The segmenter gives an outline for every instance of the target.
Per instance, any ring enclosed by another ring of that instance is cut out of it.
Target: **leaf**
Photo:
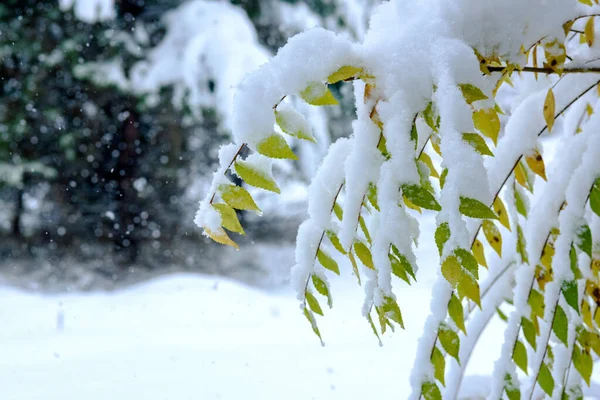
[[[548,127],[548,131],[551,132],[554,124],[555,116],[555,96],[551,87],[548,91],[544,104],[543,111],[544,118]]]
[[[334,260],[326,253],[323,250],[319,249],[317,253],[317,258],[320,264],[325,268],[337,274],[338,275],[340,275],[340,271],[337,262]]]
[[[350,65],[346,65],[341,67],[335,72],[330,75],[327,79],[327,82],[331,84],[346,80],[353,77],[358,76],[363,73],[363,69],[355,67]]]
[[[556,309],[552,328],[554,332],[558,339],[562,341],[564,345],[568,347],[567,338],[568,340],[568,319],[566,314],[563,308],[558,304]]]
[[[479,264],[486,268],[488,268],[483,245],[480,240],[475,240],[475,241],[472,247],[472,251],[474,256],[478,263]]]
[[[501,126],[500,120],[496,111],[492,108],[489,109],[484,109],[473,112],[473,120],[475,128],[483,134],[491,139],[496,146]]]
[[[351,251],[347,253],[347,254],[352,266],[353,270],[354,273],[357,278],[359,286],[361,285],[361,280],[359,271],[357,263],[355,258],[352,252]]]
[[[510,374],[507,373],[504,378],[505,386],[504,388],[506,392],[507,396],[509,400],[521,400],[521,395],[520,391],[519,386],[514,383],[512,379]]]
[[[429,102],[427,106],[423,112],[423,118],[427,125],[435,132],[438,130],[434,121],[434,117],[433,104],[432,102]]]
[[[257,169],[251,164],[247,162],[243,161],[238,161],[234,163],[234,168],[237,175],[248,184],[253,186],[277,193],[280,193],[280,190],[275,181],[269,176],[263,172]]]
[[[587,21],[584,30],[586,41],[589,47],[592,47],[594,43],[595,31],[594,17],[592,15]]]
[[[479,88],[474,85],[470,84],[458,84],[459,87],[467,103],[467,104],[471,104],[475,101],[489,99]]]
[[[518,187],[515,186],[514,194],[515,196],[515,203],[517,211],[526,218],[527,218],[528,214],[527,204],[524,199],[524,194],[520,191]]]
[[[462,139],[470,145],[479,153],[482,155],[493,156],[492,152],[487,145],[485,141],[479,134],[475,133],[462,133]]]
[[[336,202],[333,207],[333,211],[336,217],[341,221],[343,218],[343,211],[340,205]]]
[[[520,340],[516,340],[515,347],[513,351],[513,359],[518,367],[527,375],[528,374],[527,365],[528,367],[527,355],[527,351],[524,344]]]
[[[314,333],[318,336],[321,342],[321,345],[324,345],[320,332],[313,314],[305,307],[303,311],[304,314],[310,323]]]
[[[383,307],[382,305],[384,311],[389,318],[400,325],[403,329],[404,327],[403,321],[401,311],[397,303],[393,298],[389,297],[385,297],[384,300]]]
[[[440,211],[441,207],[435,198],[434,195],[421,186],[417,185],[410,184],[406,184],[402,186],[403,195],[415,205],[423,208],[436,211]]]
[[[474,279],[479,279],[478,270],[478,264],[473,254],[469,251],[464,249],[458,248],[454,252],[459,262],[463,268],[473,275]]]
[[[498,219],[498,216],[488,207],[484,204],[478,200],[470,198],[464,197],[460,197],[459,211],[464,215],[472,218],[489,219]]]
[[[256,211],[260,212],[260,210],[254,201],[250,193],[240,186],[231,185],[227,184],[222,184],[224,185],[219,185],[219,189],[220,195],[224,202],[234,209]]]
[[[334,96],[325,84],[321,82],[311,82],[300,94],[301,98],[309,104],[317,106],[337,105],[338,103]]]
[[[416,281],[416,277],[414,271],[414,269],[412,265],[406,256],[400,253],[398,249],[393,245],[391,245],[392,251],[392,252],[400,261],[405,271]]]
[[[422,152],[419,158],[419,160],[425,163],[429,169],[430,171],[430,175],[436,178],[439,178],[439,175],[434,166],[431,158],[426,152]]]
[[[440,391],[438,387],[435,383],[431,382],[425,382],[422,384],[421,391],[423,396],[425,400],[442,400],[442,396]]]
[[[337,235],[332,231],[327,229],[326,233],[331,243],[335,249],[339,252],[344,255],[348,254],[347,253],[342,246]]]
[[[310,125],[303,115],[298,112],[290,106],[285,108],[275,110],[275,114],[276,122],[284,133],[297,138],[310,141],[316,144],[316,140],[312,133],[312,129]]]
[[[434,367],[434,377],[445,387],[445,358],[442,353],[436,345],[434,347],[431,358],[431,362]]]
[[[443,262],[441,268],[442,274],[444,277],[450,284],[454,288],[456,288],[461,278],[461,268],[460,264],[458,260],[454,255],[449,255]]]
[[[497,306],[496,311],[498,315],[504,322],[508,322],[508,318],[504,312],[498,307]]]
[[[590,198],[589,200],[591,209],[599,218],[600,216],[600,178],[597,178],[592,188],[592,190],[590,194]]]
[[[370,314],[368,314],[367,317],[367,319],[371,327],[373,332],[377,338],[379,342],[380,347],[381,346],[383,345],[381,341],[381,339],[374,323],[372,318]]]
[[[233,247],[237,250],[239,250],[239,246],[232,240],[229,237],[225,231],[221,228],[214,232],[204,227],[204,233],[210,238],[216,242],[222,244],[227,245]]]
[[[448,307],[448,312],[450,316],[458,328],[466,334],[467,334],[466,329],[464,322],[464,313],[462,304],[460,300],[453,294],[451,297]]]
[[[577,234],[578,240],[577,244],[580,249],[584,252],[592,259],[592,234],[589,225],[583,225],[578,229]]]
[[[311,279],[315,288],[317,292],[326,297],[327,297],[328,301],[328,305],[331,309],[332,305],[332,298],[329,291],[327,284],[318,276],[316,274],[312,274]]]
[[[516,166],[514,172],[516,181],[523,187],[529,190],[531,190],[528,180],[527,176],[527,172],[522,162],[518,162]]]
[[[481,309],[480,289],[478,284],[475,280],[471,275],[466,273],[461,273],[458,288],[459,297],[466,297],[474,301]]]
[[[535,327],[531,321],[524,317],[522,317],[521,320],[521,325],[523,329],[524,336],[527,341],[533,349],[535,351],[537,346],[536,341],[536,336],[537,336]]]
[[[258,143],[256,147],[257,151],[261,154],[271,158],[282,159],[291,159],[296,160],[298,159],[289,146],[286,141],[280,134],[274,134],[269,136]]]
[[[517,251],[518,253],[521,257],[523,262],[528,263],[528,256],[526,248],[526,243],[524,235],[522,229],[520,225],[517,225]]]
[[[575,348],[573,354],[573,363],[575,367],[588,386],[589,387],[592,381],[590,381],[593,368],[593,361],[590,353],[580,349],[577,345]]]
[[[448,172],[448,169],[444,168],[440,177],[440,188],[442,188],[443,189]]]
[[[422,213],[422,212],[421,208],[413,203],[405,196],[403,196],[403,200],[405,205],[409,208],[415,210],[420,213]]]
[[[374,264],[372,258],[371,252],[365,244],[361,242],[356,242],[353,247],[355,252],[357,256],[364,266],[370,269],[375,270]]]
[[[371,238],[370,234],[367,228],[366,223],[362,215],[360,216],[359,217],[359,225],[368,243],[371,244],[372,241]]]
[[[526,159],[527,164],[532,171],[536,174],[540,176],[542,179],[547,180],[545,172],[545,165],[542,156],[539,151],[535,150],[533,155],[527,156]]]
[[[498,216],[500,223],[504,226],[510,231],[511,231],[511,229],[507,211],[500,197],[496,197],[493,204],[493,209],[497,216]]]
[[[538,382],[540,386],[548,395],[548,396],[552,396],[552,393],[554,389],[555,383],[549,368],[546,364],[542,362],[539,373],[538,378]]]
[[[494,249],[500,258],[502,257],[502,238],[501,234],[499,230],[494,223],[488,220],[484,220],[482,224],[483,231],[486,238],[491,247]]]
[[[369,187],[367,193],[367,197],[369,201],[377,211],[380,211],[377,200],[377,186],[370,182]]]
[[[442,326],[439,330],[438,334],[439,340],[442,346],[447,353],[454,358],[460,363],[459,357],[460,341],[457,333],[450,329]]]
[[[592,317],[591,308],[588,302],[583,300],[582,305],[582,318],[585,324],[592,329],[594,329]]]
[[[392,254],[389,254],[388,257],[390,261],[391,265],[391,269],[393,274],[403,280],[409,284],[411,283],[407,274],[400,260]]]
[[[234,209],[228,205],[224,203],[215,203],[211,206],[218,211],[221,217],[221,223],[224,228],[230,231],[238,233],[244,235],[244,231],[239,221],[236,213]]]
[[[313,312],[323,316],[323,312],[318,302],[318,301],[314,295],[308,291],[305,292],[305,297],[308,304],[310,308]]]
[[[532,310],[533,314],[540,318],[544,318],[544,310],[545,306],[544,299],[543,295],[538,291],[536,289],[532,289],[528,299],[528,303]]]
[[[577,280],[572,280],[570,281],[564,281],[561,287],[562,294],[565,298],[566,302],[579,314],[579,308],[578,289]]]

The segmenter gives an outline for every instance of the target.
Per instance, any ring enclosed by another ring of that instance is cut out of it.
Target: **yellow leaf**
[[[471,274],[463,270],[460,276],[460,280],[458,286],[458,291],[460,299],[466,297],[473,301],[481,308],[480,289],[478,284]]]
[[[526,161],[530,169],[545,180],[547,180],[545,172],[545,165],[542,156],[539,151],[535,150],[534,154],[526,157]]]
[[[584,30],[586,41],[589,47],[592,47],[594,43],[595,31],[594,16],[590,17],[586,23]]]
[[[488,268],[484,252],[483,244],[479,240],[475,240],[474,245],[473,243],[472,251],[475,258],[479,264],[486,268]]]
[[[214,232],[204,227],[204,231],[207,236],[216,242],[233,247],[238,250],[239,250],[239,246],[232,240],[229,237],[225,231],[221,228]]]
[[[501,234],[499,230],[494,223],[488,220],[484,220],[482,225],[485,236],[488,242],[497,253],[502,258],[502,238]]]
[[[321,82],[311,82],[300,94],[303,100],[312,105],[318,106],[331,105],[337,105],[338,103],[334,96],[328,88],[327,85]]]
[[[467,104],[471,104],[476,101],[488,99],[488,98],[477,86],[470,84],[458,84],[459,87]]]
[[[425,163],[428,167],[430,171],[430,175],[436,178],[439,178],[439,175],[434,166],[431,158],[426,152],[422,152],[420,158],[419,156],[419,160]]]
[[[274,180],[264,172],[257,169],[251,164],[248,162],[242,161],[238,161],[234,163],[234,168],[237,175],[250,185],[257,187],[277,193],[280,193],[280,190]]]
[[[478,129],[481,133],[490,138],[491,138],[496,146],[501,126],[499,117],[495,109],[491,108],[489,109],[484,109],[473,112],[473,121],[476,129]]]
[[[359,75],[363,72],[363,68],[359,68],[349,65],[345,65],[347,66],[343,66],[333,73],[327,78],[327,82],[331,84],[351,78]]]
[[[244,235],[244,231],[237,217],[236,213],[234,209],[228,205],[224,203],[216,203],[211,205],[219,212],[221,218],[223,227],[228,230],[234,232]]]
[[[442,273],[445,278],[450,284],[454,288],[456,288],[458,284],[461,277],[461,268],[460,264],[458,260],[454,255],[449,255],[443,262],[441,268]]]
[[[596,329],[593,325],[592,318],[591,308],[588,302],[583,300],[582,305],[582,318],[585,324],[591,329]]]
[[[551,87],[548,92],[544,103],[543,114],[548,127],[548,131],[551,132],[554,124],[555,116],[555,96]]]
[[[357,256],[365,267],[373,270],[375,269],[373,261],[371,252],[365,244],[361,242],[356,242],[353,247],[355,252]]]
[[[284,159],[291,159],[296,160],[298,159],[289,146],[284,138],[280,135],[275,133],[259,142],[256,147],[257,151],[261,154],[271,158]]]
[[[281,104],[275,111],[276,122],[284,133],[298,138],[316,143],[316,139],[312,136],[312,129],[310,125],[303,115],[298,112],[290,106],[284,106]]]
[[[540,260],[543,266],[545,266],[549,271],[551,268],[552,261],[555,253],[555,251],[553,247],[550,243],[546,243],[546,244],[542,252],[541,260]]]
[[[231,207],[235,209],[241,210],[260,211],[260,210],[254,201],[252,197],[243,187],[239,186],[223,184],[219,186],[219,191],[222,199],[226,203]]]
[[[413,203],[405,196],[403,196],[403,198],[405,205],[409,208],[417,211],[420,213],[422,213],[421,207],[418,206]]]
[[[507,211],[500,197],[496,197],[495,201],[494,199],[493,209],[496,214],[499,218],[499,220],[503,226],[504,226],[510,231],[512,230],[511,229]]]
[[[441,138],[435,133],[431,135],[430,140],[432,147],[436,153],[440,156],[442,156],[440,145],[441,143]]]

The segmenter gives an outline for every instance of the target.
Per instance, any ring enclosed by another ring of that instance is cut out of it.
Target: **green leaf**
[[[234,168],[237,175],[248,184],[257,187],[270,191],[277,193],[280,193],[280,190],[275,181],[267,174],[257,169],[251,164],[247,162],[243,161],[238,161],[234,163]]]
[[[408,184],[402,186],[403,195],[407,198],[414,204],[420,207],[427,209],[436,211],[440,211],[441,207],[435,198],[433,194],[428,191],[423,187],[418,185]]]
[[[431,358],[431,362],[434,367],[434,377],[445,387],[445,358],[441,351],[436,345],[434,347]]]
[[[237,217],[237,215],[234,209],[228,205],[224,203],[215,203],[211,205],[219,212],[221,218],[223,227],[228,230],[234,232],[244,235],[244,231]]]
[[[430,171],[430,175],[436,178],[439,178],[439,175],[435,168],[435,167],[431,158],[427,153],[423,151],[420,156],[419,160],[426,164]]]
[[[371,253],[367,246],[361,242],[356,242],[353,247],[356,254],[360,261],[368,268],[373,270],[375,269]]]
[[[256,147],[257,151],[261,154],[271,158],[282,159],[291,159],[296,160],[298,159],[289,146],[286,141],[280,134],[274,134],[269,136],[258,143]]]
[[[445,244],[449,239],[451,235],[449,224],[446,222],[440,224],[437,228],[435,232],[435,240],[440,256],[442,255],[443,249]]]
[[[498,219],[498,216],[487,206],[478,200],[470,198],[464,197],[460,197],[459,211],[464,215],[472,218],[489,219]]]
[[[341,275],[340,274],[339,268],[337,262],[326,253],[323,250],[319,249],[317,253],[317,258],[320,264],[325,268],[337,274],[337,275]]]
[[[572,280],[570,281],[564,281],[562,285],[561,290],[566,301],[578,314],[580,313],[579,308],[578,289],[577,280]]]
[[[446,327],[442,326],[439,330],[438,334],[439,336],[439,340],[442,346],[447,353],[454,358],[460,363],[459,357],[460,341],[458,334],[452,330]]]
[[[523,197],[524,195],[519,189],[518,187],[515,187],[514,193],[515,197],[515,202],[517,211],[526,218],[527,218],[528,214],[527,203],[525,202]]]
[[[560,341],[566,346],[568,346],[567,339],[568,341],[568,319],[566,313],[560,305],[557,306],[555,313],[554,320],[552,328],[555,334]]]
[[[536,341],[536,331],[535,327],[532,322],[528,319],[522,316],[521,321],[521,325],[523,329],[524,336],[527,341],[535,351],[537,346]]]
[[[554,389],[555,383],[549,368],[545,363],[542,363],[539,373],[538,382],[540,386],[548,395],[548,396],[552,396],[552,393]]]
[[[528,263],[528,256],[526,248],[526,243],[524,235],[522,229],[520,225],[517,225],[517,249],[518,255],[519,253],[521,257],[523,262]]]
[[[433,103],[429,102],[427,106],[423,112],[423,117],[426,123],[433,131],[437,132],[438,129],[434,120],[434,116]]]
[[[446,168],[444,168],[441,175],[440,176],[440,188],[444,189],[443,188],[445,184],[446,178],[448,173],[448,169]]]
[[[377,211],[380,211],[377,200],[377,186],[370,182],[369,187],[367,193],[367,197],[369,201]]]
[[[346,80],[359,75],[363,72],[363,68],[358,68],[350,65],[346,65],[341,67],[335,72],[330,75],[327,79],[327,82],[331,84]]]
[[[459,262],[463,268],[473,275],[474,279],[479,279],[478,270],[478,264],[473,254],[469,251],[464,249],[458,248],[454,252]]]
[[[459,87],[467,103],[471,105],[474,101],[489,99],[477,86],[470,84],[458,84]]]
[[[473,120],[475,128],[487,137],[491,138],[496,146],[500,130],[501,125],[500,120],[497,113],[495,109],[491,108],[489,109],[484,109],[473,112]]]
[[[331,230],[327,230],[326,232],[327,236],[335,249],[339,252],[344,255],[348,254],[347,253],[343,248],[340,241],[339,240],[338,236],[332,231]]]
[[[392,273],[399,278],[403,280],[409,284],[411,283],[409,278],[400,260],[392,254],[389,254],[388,257],[390,261]]]
[[[578,240],[577,244],[583,252],[585,252],[592,259],[592,234],[589,225],[582,225],[579,229],[577,233]]]
[[[495,250],[499,257],[502,257],[502,237],[500,231],[493,222],[488,220],[484,220],[482,224],[483,231],[486,238],[491,247]]]
[[[281,110],[277,109],[276,108],[275,113],[276,122],[284,133],[297,138],[310,141],[316,143],[316,140],[313,135],[311,126],[302,114],[301,114],[289,106]]]
[[[331,309],[332,305],[332,298],[329,291],[327,284],[318,276],[316,274],[312,274],[311,277],[314,286],[317,291],[317,292],[326,297],[327,297],[328,301],[328,305]]]
[[[353,270],[354,273],[357,278],[359,286],[361,285],[361,280],[359,271],[357,263],[354,256],[352,252],[351,251],[347,253],[347,254],[352,266]]]
[[[600,177],[598,178],[597,178],[591,190],[589,202],[590,202],[590,206],[594,213],[599,217],[600,217]]]
[[[328,88],[327,85],[321,82],[311,82],[300,94],[301,98],[308,103],[316,106],[337,105],[338,103],[334,96]]]
[[[459,298],[467,297],[473,301],[481,308],[480,289],[478,284],[471,274],[465,272],[461,273],[458,288]]]
[[[321,345],[324,345],[320,332],[313,314],[312,313],[309,309],[305,307],[303,311],[303,313],[307,319],[310,323],[314,333],[318,336],[321,342]]]
[[[450,284],[454,288],[456,288],[458,284],[461,277],[461,268],[460,264],[458,260],[454,255],[449,255],[443,262],[441,268],[442,274],[444,277]]]
[[[448,307],[448,312],[450,316],[458,328],[466,334],[466,328],[464,322],[464,316],[463,307],[461,301],[454,295],[452,295]]]
[[[544,318],[544,307],[545,309],[544,299],[543,295],[538,291],[536,289],[532,289],[528,299],[528,303],[532,310],[533,314],[540,318]]]
[[[362,215],[360,216],[359,217],[359,225],[368,243],[371,244],[371,237],[366,225],[366,223]]]
[[[512,379],[510,374],[507,373],[504,378],[505,385],[505,389],[507,396],[510,400],[521,400],[521,396],[519,386],[515,385]]]
[[[516,340],[515,347],[513,351],[513,359],[518,367],[527,375],[528,373],[527,369],[528,365],[527,356],[527,352],[524,344],[520,340]]]
[[[400,261],[405,271],[416,281],[416,275],[415,275],[413,266],[410,262],[406,256],[399,252],[399,250],[393,245],[391,245],[392,251],[392,252]]]
[[[593,368],[593,361],[590,353],[586,351],[581,349],[576,345],[573,354],[573,363],[575,367],[588,386],[590,386],[590,381]]]
[[[505,322],[509,321],[508,320],[508,318],[504,312],[498,307],[496,307],[496,311],[499,317]]]
[[[370,314],[368,314],[367,317],[367,319],[371,327],[373,332],[377,338],[379,342],[379,345],[382,346],[381,338],[380,337],[376,327]]]
[[[389,297],[385,297],[384,302],[382,307],[387,317],[388,317],[392,320],[397,323],[404,329],[403,319],[402,318],[401,311],[397,303],[393,298]]]
[[[231,207],[235,209],[241,210],[260,211],[249,192],[242,187],[233,185],[225,184],[221,184],[218,189],[223,200],[226,203]]]
[[[463,133],[462,138],[463,140],[473,147],[476,151],[482,155],[493,156],[492,152],[487,145],[485,141],[479,134],[475,133]]]
[[[440,391],[438,387],[435,383],[431,382],[425,382],[422,384],[421,391],[423,396],[425,400],[442,400],[442,396]]]
[[[333,210],[333,211],[337,218],[341,221],[343,217],[343,211],[341,206],[336,202],[334,205]]]
[[[570,268],[574,275],[576,279],[580,278],[581,277],[581,273],[579,270],[578,263],[578,259],[577,252],[574,245],[572,243],[571,248],[569,255],[570,261]]]
[[[313,312],[323,316],[323,312],[318,302],[318,301],[314,295],[308,291],[305,292],[305,297],[308,304],[310,308]]]

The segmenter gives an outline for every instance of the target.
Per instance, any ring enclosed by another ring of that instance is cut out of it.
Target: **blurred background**
[[[0,258],[0,274],[14,285],[43,290],[86,290],[136,282],[163,273],[183,270],[232,276],[257,285],[282,284],[291,264],[267,271],[260,258],[236,255],[241,262],[222,261],[232,254],[205,239],[192,221],[199,200],[204,196],[212,174],[219,146],[231,140],[229,125],[231,102],[236,86],[245,74],[267,60],[295,33],[320,25],[357,39],[364,35],[368,16],[375,0],[243,0],[221,1],[193,0],[4,0],[0,6]],[[343,106],[323,110],[300,104],[301,110],[313,124],[319,144],[292,143],[303,162],[277,164],[277,175],[286,187],[280,197],[258,193],[265,216],[243,215],[247,234],[242,243],[255,243],[259,246],[243,246],[246,252],[260,251],[262,245],[291,246],[305,209],[305,189],[331,140],[348,133],[353,110],[352,87],[335,87]]]

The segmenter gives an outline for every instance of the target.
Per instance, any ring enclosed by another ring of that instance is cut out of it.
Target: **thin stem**
[[[525,72],[545,74],[558,74],[555,70],[549,67],[531,67],[527,66],[520,69],[515,69],[516,72]],[[573,68],[564,68],[561,72],[561,74],[578,73],[600,73],[600,67],[575,67]],[[501,66],[486,66],[490,72],[504,72],[507,67]]]

